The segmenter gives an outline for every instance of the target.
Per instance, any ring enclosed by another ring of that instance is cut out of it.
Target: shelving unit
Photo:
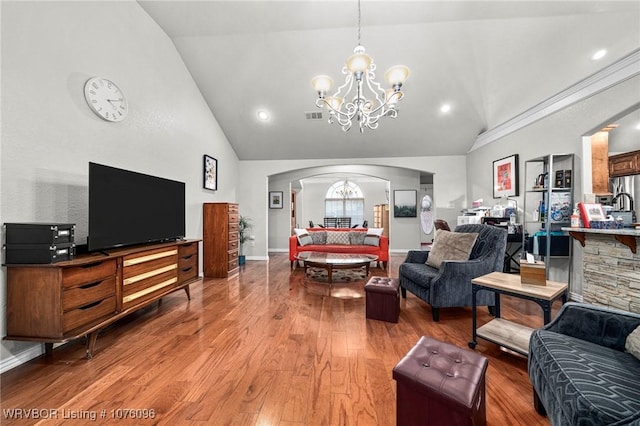
[[[537,256],[545,262],[547,279],[552,268],[560,270],[567,269],[566,283],[571,275],[571,243],[569,234],[561,228],[570,226],[570,217],[574,208],[574,154],[553,154],[525,161],[525,169],[524,219],[523,246],[525,250]],[[558,281],[563,277],[553,277]]]

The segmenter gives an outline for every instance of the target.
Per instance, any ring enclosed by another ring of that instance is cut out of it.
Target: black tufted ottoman
[[[397,323],[399,315],[400,309],[399,281],[397,278],[379,277],[374,276],[365,284],[366,308],[366,318],[379,320],[388,322]]]
[[[397,426],[418,425],[423,426],[446,425],[486,425],[485,387],[485,374],[488,363],[487,358],[472,351],[460,348],[423,335],[417,343],[393,369],[393,377],[397,384]]]

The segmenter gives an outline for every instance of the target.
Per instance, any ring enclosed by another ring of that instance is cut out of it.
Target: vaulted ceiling
[[[305,112],[318,111],[310,79],[317,74],[329,74],[337,84],[342,79],[341,68],[357,43],[357,1],[231,1],[137,0],[144,9],[170,37],[240,160],[460,155],[468,152],[479,134],[502,123],[607,66],[640,47],[640,1],[362,1],[361,41],[378,66],[377,78],[382,84],[384,71],[393,64],[406,64],[411,70],[397,120],[385,119],[377,130],[360,134],[356,128],[347,133],[323,120],[307,120]],[[256,118],[259,110],[269,111],[270,119],[264,123]],[[595,61],[590,57],[600,49],[608,50],[604,58]],[[444,103],[452,105],[450,113],[439,112]]]

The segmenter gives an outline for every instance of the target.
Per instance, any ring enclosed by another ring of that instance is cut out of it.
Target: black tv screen
[[[89,198],[88,251],[98,251],[116,247],[147,243],[176,240],[185,237],[185,183],[89,162]]]

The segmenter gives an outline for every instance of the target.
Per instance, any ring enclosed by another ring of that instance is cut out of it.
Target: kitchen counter
[[[633,253],[637,253],[637,245],[636,238],[640,238],[640,230],[631,228],[613,229],[596,229],[588,228],[564,227],[561,230],[566,231],[584,247],[585,245],[586,234],[591,234],[612,235],[617,240],[628,247]]]
[[[640,251],[636,250],[640,242],[640,230],[628,228],[618,229],[565,228],[561,228],[582,244],[582,277],[578,278],[582,283],[582,294],[584,302],[634,312],[640,312],[640,258]]]

